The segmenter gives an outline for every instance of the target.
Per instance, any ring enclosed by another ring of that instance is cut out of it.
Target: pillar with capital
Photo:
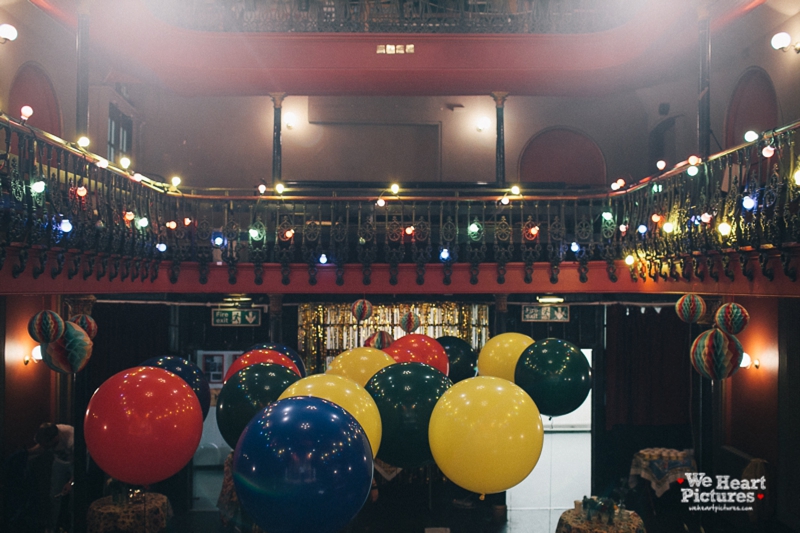
[[[495,101],[496,105],[496,124],[497,130],[496,153],[496,185],[500,187],[505,187],[505,163],[504,140],[504,104],[509,93],[505,92],[492,92],[491,95]]]
[[[281,118],[282,103],[287,93],[269,93],[273,103],[274,110],[273,131],[273,151],[272,174],[272,186],[281,180]]]

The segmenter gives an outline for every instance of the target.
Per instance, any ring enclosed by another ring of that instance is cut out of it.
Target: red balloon
[[[295,363],[287,356],[274,350],[264,349],[255,349],[247,352],[235,359],[224,376],[223,383],[227,381],[230,377],[240,370],[253,364],[260,363],[272,363],[281,365],[286,367],[298,374],[298,376],[303,377]]]
[[[398,362],[419,362],[427,364],[448,375],[449,371],[449,359],[443,346],[433,338],[426,335],[418,334],[409,334],[396,340],[387,348],[383,350]]]
[[[192,388],[180,377],[166,370],[155,367],[137,367],[116,374],[104,382],[95,392],[89,402],[84,421],[84,432],[87,449],[100,468],[110,476],[128,484],[147,485],[163,480],[175,474],[191,460],[201,439],[203,424],[203,413],[198,399]]]

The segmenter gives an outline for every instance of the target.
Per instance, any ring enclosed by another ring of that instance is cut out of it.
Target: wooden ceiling
[[[520,95],[595,96],[652,85],[682,71],[693,74],[697,47],[697,1],[679,0],[652,2],[629,22],[610,31],[583,34],[429,34],[273,33],[200,32],[174,27],[153,16],[142,0],[84,1],[90,9],[90,33],[93,50],[110,60],[111,78],[159,83],[181,95],[261,95],[273,92],[285,92],[292,95],[482,95],[498,90]],[[766,0],[720,0],[712,3],[712,28],[718,28],[762,3]],[[69,27],[76,28],[78,0],[30,0]],[[394,55],[376,54],[378,44],[414,44],[415,54]]]

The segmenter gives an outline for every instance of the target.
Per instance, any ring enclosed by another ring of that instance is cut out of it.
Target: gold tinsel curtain
[[[452,302],[423,303],[386,304],[374,305],[372,317],[358,324],[351,311],[351,304],[315,303],[300,305],[298,316],[298,348],[304,358],[309,373],[324,372],[327,358],[331,358],[346,350],[361,346],[370,335],[378,331],[387,331],[395,340],[407,334],[400,326],[400,316],[408,312],[414,312],[419,316],[421,325],[414,333],[424,334],[434,338],[445,336],[456,336],[470,343],[475,349],[479,349],[489,337],[489,305],[479,304],[464,304]]]

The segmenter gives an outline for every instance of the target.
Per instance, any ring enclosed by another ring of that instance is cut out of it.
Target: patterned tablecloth
[[[572,509],[566,511],[561,515],[556,529],[556,533],[647,533],[642,520],[635,512],[623,510],[619,511],[616,515],[613,524],[608,524],[599,518],[595,518],[591,521],[587,520],[585,512]]]
[[[100,533],[123,532],[139,533],[140,532],[155,533],[165,530],[168,522],[173,513],[169,500],[166,496],[156,493],[144,493],[135,500],[121,504],[114,503],[111,496],[107,496],[94,501],[90,506],[87,513],[87,533]]]
[[[669,488],[671,483],[676,482],[682,483],[687,473],[696,471],[692,450],[679,451],[670,449],[655,448],[638,451],[633,457],[629,477],[629,486],[633,489],[638,483],[640,477],[649,481],[657,497],[662,496]]]

